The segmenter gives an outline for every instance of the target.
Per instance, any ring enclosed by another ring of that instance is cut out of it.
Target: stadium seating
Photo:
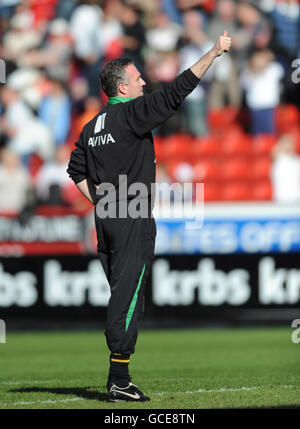
[[[201,159],[205,157],[216,157],[220,155],[221,149],[221,145],[217,138],[214,136],[204,136],[206,137],[196,138],[194,140],[191,148],[193,159]]]
[[[295,148],[298,154],[300,154],[300,123],[299,121],[299,125],[294,125],[294,126],[290,128],[289,132],[286,134],[292,135],[294,138]]]
[[[230,179],[247,179],[250,177],[251,173],[250,164],[249,166],[249,161],[247,161],[243,158],[233,158],[235,159],[230,159],[225,161],[223,166],[222,167],[222,175],[225,180]]]
[[[207,202],[213,202],[220,201],[222,198],[222,194],[219,182],[213,181],[209,181],[204,183],[204,201]],[[196,192],[196,197],[202,198],[201,192],[200,194],[199,192],[199,196]]]
[[[256,155],[267,155],[271,154],[271,152],[277,140],[276,136],[272,135],[264,134],[263,134],[253,137],[252,141],[253,153]]]
[[[233,129],[226,132],[222,141],[222,150],[224,155],[229,156],[240,156],[238,155],[250,156],[252,153],[252,149],[251,138],[239,129]]]
[[[215,160],[211,159],[212,160],[207,160],[199,161],[194,164],[193,163],[194,171],[194,181],[197,182],[202,182],[208,180],[217,180],[221,178],[221,170],[219,164]]]
[[[291,129],[292,128],[299,125],[300,116],[299,111],[295,105],[291,104],[287,104],[285,105],[279,105],[276,110],[275,116],[277,132],[280,134],[284,133],[288,133]]]
[[[255,185],[252,189],[252,200],[257,201],[263,201],[272,200],[272,186],[269,180],[263,180]]]
[[[237,118],[238,111],[235,107],[231,106],[227,106],[227,107],[219,109],[210,109],[207,116],[209,128],[212,133],[221,134],[233,124],[234,124]]]
[[[194,169],[194,183],[205,183],[205,201],[267,201],[272,200],[272,186],[270,180],[270,175],[272,163],[272,150],[281,134],[274,135],[264,134],[253,137],[245,133],[237,122],[237,113],[234,108],[226,108],[208,112],[208,118],[210,126],[213,130],[210,135],[195,137],[184,134],[177,134],[166,137],[154,136],[156,157],[157,161],[165,164],[171,180],[176,181],[176,168],[183,162],[189,163]],[[300,113],[294,105],[280,105],[276,111],[277,126],[281,133],[288,133],[295,137],[296,150],[300,155]]]
[[[166,162],[168,158],[167,155],[165,143],[164,138],[160,136],[154,136],[155,154],[157,162],[162,163]]]
[[[176,134],[165,138],[164,145],[164,153],[168,160],[170,159],[183,161],[191,159],[193,155],[192,154],[191,149],[193,141],[192,137],[186,134]]]
[[[259,156],[255,158],[254,158],[252,163],[251,164],[251,169],[250,173],[253,179],[255,180],[259,179],[260,180],[262,179],[267,180],[270,178],[271,164],[272,166],[271,158],[267,156]]]
[[[226,184],[225,184],[222,190],[222,200],[225,201],[251,201],[253,198],[251,190],[251,187],[246,184],[239,181],[233,181]]]
[[[166,169],[168,174],[172,181],[176,182],[181,181],[192,181],[193,179],[193,169],[191,165],[181,160],[180,161],[176,160],[172,160],[172,161],[166,163]],[[187,167],[191,167],[189,172],[184,174],[182,172],[182,177],[186,177],[186,179],[180,179],[180,167],[185,168],[185,164],[187,164]],[[190,180],[188,177],[190,173]]]

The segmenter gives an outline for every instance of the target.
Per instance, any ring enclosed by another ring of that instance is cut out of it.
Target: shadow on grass
[[[10,392],[19,393],[39,392],[42,393],[51,393],[61,395],[74,395],[80,398],[88,400],[107,401],[107,393],[105,393],[89,390],[87,390],[95,386],[87,386],[89,387],[77,388],[61,388],[39,387],[29,387],[10,390]]]

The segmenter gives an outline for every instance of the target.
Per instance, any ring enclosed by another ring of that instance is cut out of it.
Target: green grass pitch
[[[38,408],[43,409],[125,409],[182,409],[239,408],[289,408],[300,407],[300,343],[296,344],[291,341],[292,328],[255,328],[174,330],[140,331],[135,353],[131,358],[130,368],[133,381],[152,399],[148,403],[107,402],[105,386],[108,368],[108,353],[103,332],[63,332],[7,333],[6,344],[0,344],[0,409]]]

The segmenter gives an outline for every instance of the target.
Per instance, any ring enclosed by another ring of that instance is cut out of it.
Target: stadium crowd
[[[67,176],[66,170],[70,152],[84,124],[94,117],[107,100],[99,85],[99,72],[103,64],[115,57],[124,56],[132,58],[142,74],[149,92],[168,80],[174,79],[178,73],[190,66],[211,48],[217,37],[227,30],[232,39],[232,50],[218,59],[184,103],[182,109],[165,124],[154,131],[158,164],[157,177],[158,182],[205,182],[205,201],[259,201],[272,200],[283,203],[300,203],[300,71],[300,2],[295,0],[26,0],[2,0],[0,8],[1,35],[0,58],[5,61],[6,81],[0,88],[0,213],[18,213],[33,199],[36,204],[63,205],[79,210],[90,208]]]

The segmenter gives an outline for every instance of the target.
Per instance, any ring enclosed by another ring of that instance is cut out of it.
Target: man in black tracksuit
[[[119,399],[137,401],[150,400],[131,381],[128,370],[130,355],[134,353],[138,330],[138,321],[143,311],[144,290],[153,260],[156,228],[152,213],[154,197],[151,184],[155,184],[155,153],[151,130],[169,118],[179,107],[187,95],[191,93],[215,58],[229,49],[231,41],[225,32],[211,50],[189,69],[180,74],[174,81],[162,85],[161,89],[144,96],[143,91],[144,81],[131,60],[123,59],[111,60],[100,73],[101,83],[104,91],[109,97],[108,104],[90,122],[85,125],[72,153],[67,171],[79,189],[95,206],[95,220],[98,242],[98,254],[111,289],[111,297],[108,305],[106,329],[105,333],[110,354],[110,367],[107,385],[110,400],[115,401]],[[144,208],[139,217],[136,216],[137,202]]]

